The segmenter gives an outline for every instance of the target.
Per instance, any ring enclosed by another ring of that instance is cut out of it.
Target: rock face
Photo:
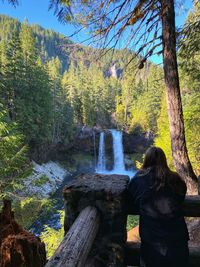
[[[4,201],[4,206],[0,215],[0,267],[41,267],[45,266],[46,260],[46,256],[45,247],[44,243],[40,241],[40,239],[36,237],[32,234],[22,229],[22,227],[18,225],[14,218],[14,214],[11,210],[11,202],[7,200]]]
[[[67,184],[64,190],[65,208],[65,220],[64,224],[65,232],[68,231],[80,212],[87,206],[95,206],[101,215],[101,221],[99,230],[88,259],[86,266],[105,267],[107,266],[120,267],[124,266],[123,257],[123,250],[126,240],[126,224],[127,218],[125,206],[125,200],[126,188],[129,180],[129,176],[117,175],[83,174]]]
[[[78,153],[86,153],[92,156],[97,158],[99,145],[100,132],[104,130],[105,136],[105,144],[106,152],[108,163],[107,169],[112,169],[110,162],[114,161],[113,160],[113,142],[111,133],[107,130],[96,126],[92,127],[86,126],[79,126],[73,138],[70,142],[66,143],[61,142],[54,145],[46,144],[38,147],[37,145],[33,144],[30,145],[30,158],[39,164],[47,162],[51,160],[53,161],[60,160],[69,160],[71,154]],[[123,131],[123,141],[124,153],[128,154],[139,153],[144,153],[147,148],[153,143],[153,137],[148,133],[144,134],[138,131],[133,132],[135,133],[129,134]]]
[[[25,178],[23,182],[24,186],[23,190],[20,191],[20,196],[36,196],[40,198],[48,198],[50,194],[53,194],[59,187],[67,175],[70,175],[70,173],[57,163],[50,161],[48,162],[40,165],[34,162],[33,163],[33,170],[31,175]]]
[[[135,153],[144,153],[147,148],[153,143],[153,139],[151,138],[149,138],[144,135],[137,133],[131,134],[123,133],[123,139],[124,153],[130,154]]]
[[[70,147],[66,147],[62,145],[58,150],[62,153],[62,150],[66,155],[66,151],[84,152],[89,153],[94,156],[94,145],[95,145],[96,151],[95,153],[98,154],[99,141],[100,133],[103,130],[94,130],[94,128],[85,127],[85,128],[80,131],[80,132],[74,140]],[[123,132],[123,143],[124,153],[130,154],[135,153],[144,153],[147,148],[153,143],[153,138],[150,138],[146,135],[141,133],[137,133],[129,134],[125,132]],[[112,158],[113,150],[113,142],[111,133],[107,130],[104,130],[105,134],[105,142],[106,154],[110,157]]]

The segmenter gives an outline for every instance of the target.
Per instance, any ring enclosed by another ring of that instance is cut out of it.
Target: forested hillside
[[[46,30],[37,25],[29,25],[27,21],[22,24],[17,20],[1,15],[0,20],[0,80],[1,122],[0,126],[1,138],[1,183],[5,185],[24,174],[25,170],[29,169],[31,154],[36,148],[45,146],[49,147],[58,143],[66,143],[72,140],[77,126],[87,125],[91,126],[108,127],[113,126],[130,133],[134,131],[145,132],[155,138],[155,144],[160,146],[165,150],[172,166],[169,133],[169,125],[167,115],[162,67],[147,62],[142,70],[137,69],[136,58],[125,68],[125,60],[133,55],[129,50],[117,50],[112,57],[112,51],[108,52],[105,56],[97,61],[93,61],[91,54],[96,53],[94,49],[81,46],[75,44],[61,35],[50,30]],[[199,65],[200,61],[199,54],[199,33],[195,33],[191,40],[181,47],[179,54],[179,69],[181,78],[182,96],[185,117],[186,135],[189,153],[194,168],[198,173],[199,147],[199,90]],[[185,55],[192,44],[196,46],[196,55],[192,54],[189,61],[185,59]],[[189,15],[188,20],[195,20],[195,11]]]

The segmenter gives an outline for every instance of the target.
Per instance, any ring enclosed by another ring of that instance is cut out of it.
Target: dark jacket
[[[154,180],[155,172],[153,169],[147,172],[141,171],[137,172],[134,178],[133,177],[128,186],[128,190],[130,193],[133,205],[139,210],[140,214],[140,221],[139,228],[141,240],[147,242],[166,242],[164,243],[178,242],[178,243],[186,241],[187,242],[189,238],[187,227],[184,218],[182,214],[182,204],[185,198],[186,188],[185,183],[181,181],[181,186],[183,187],[180,194],[175,192],[172,187],[167,185],[157,191],[154,186],[155,182]],[[174,182],[180,182],[176,179],[181,179],[174,174],[175,176]]]

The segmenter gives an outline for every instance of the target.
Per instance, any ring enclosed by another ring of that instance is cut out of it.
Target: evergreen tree
[[[155,146],[161,147],[165,153],[167,158],[168,164],[173,170],[173,164],[172,151],[170,146],[169,145],[170,140],[169,121],[167,113],[167,106],[165,94],[163,93],[161,105],[161,111],[158,120],[157,125],[158,123],[158,129],[156,137],[154,141]]]
[[[33,145],[41,143],[44,140],[48,141],[50,133],[51,109],[51,93],[49,87],[49,80],[47,72],[43,66],[37,52],[33,35],[32,31],[27,22],[22,25],[22,29],[20,33],[20,38],[23,60],[23,67],[20,91],[19,96],[17,103],[18,111],[18,115],[17,119],[22,130],[26,137],[27,141]]]
[[[188,146],[188,150],[192,163],[197,174],[198,174],[199,170],[198,161],[199,163],[199,156],[200,140],[199,136],[200,128],[200,122],[199,118],[200,108],[200,95],[199,91],[200,83],[200,44],[199,42],[200,38],[200,34],[199,29],[195,26],[199,23],[200,5],[199,1],[194,1],[194,8],[193,12],[190,12],[187,18],[184,26],[183,33],[184,38],[180,39],[179,60],[180,69],[181,87],[183,95],[183,107],[185,120],[186,134],[186,139]]]
[[[5,193],[5,188],[10,187],[10,190],[14,184],[14,180],[24,173],[26,169],[28,164],[28,160],[26,155],[27,151],[27,148],[25,144],[24,136],[20,132],[16,123],[11,121],[8,114],[4,108],[2,104],[0,104],[0,188],[1,194]]]
[[[8,112],[11,120],[16,120],[16,114],[17,110],[16,103],[17,97],[19,93],[20,89],[20,82],[22,70],[22,57],[19,39],[17,32],[15,32],[9,41],[2,40],[1,45],[1,66],[0,66],[2,78],[1,81],[1,91],[0,93],[1,99],[6,107],[7,107]]]
[[[63,100],[61,84],[61,63],[58,57],[55,58],[48,62],[48,70],[49,76],[51,80],[51,92],[53,99],[53,120],[52,125],[53,123],[52,136],[52,142],[55,143],[61,140],[61,134],[62,114],[62,108]]]

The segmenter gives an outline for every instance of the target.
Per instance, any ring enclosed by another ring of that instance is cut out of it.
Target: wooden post
[[[127,214],[125,208],[125,200],[126,188],[129,180],[128,176],[117,175],[83,174],[67,184],[64,190],[65,208],[65,220],[64,224],[65,232],[67,233],[76,217],[77,217],[81,210],[88,206],[95,206],[101,214],[101,222],[97,236],[95,240],[87,261],[84,266],[103,266],[124,267],[124,248],[126,240],[126,228]]]
[[[96,208],[88,206],[81,212],[59,246],[57,250],[49,261],[46,265],[46,267],[65,267],[63,266],[70,267],[85,267],[85,262],[92,246],[98,230],[100,221],[100,217],[98,212]]]
[[[183,204],[183,215],[187,217],[200,217],[200,196],[198,195],[194,196],[186,196],[185,200]],[[134,215],[138,215],[139,213],[139,212],[133,205],[131,201],[127,202],[127,214]]]
[[[127,265],[134,266],[139,266],[140,252],[140,243],[128,242],[126,243],[125,254],[125,261]],[[189,267],[195,267],[200,266],[200,247],[189,247],[189,256],[190,254],[189,261]]]

